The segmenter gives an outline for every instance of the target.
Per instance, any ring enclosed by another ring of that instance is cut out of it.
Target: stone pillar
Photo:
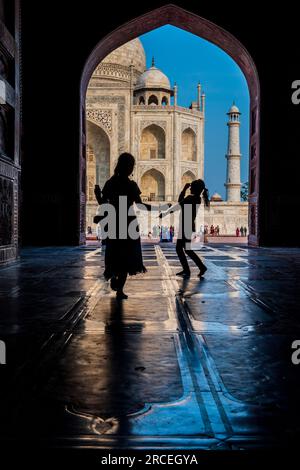
[[[181,172],[180,163],[181,139],[180,131],[179,126],[179,121],[180,119],[178,115],[174,105],[173,120],[173,127],[172,152],[173,174],[172,195],[172,199],[177,201],[179,187],[181,182],[180,179],[180,170]],[[175,98],[175,93],[174,96]]]
[[[204,117],[205,113],[205,94],[203,93],[201,97],[201,110],[203,114]]]
[[[202,114],[201,127],[201,152],[200,171],[200,178],[204,179],[204,136],[205,116],[205,96],[204,92],[201,96],[201,110]]]
[[[129,114],[130,124],[130,133],[129,137],[130,141],[129,150],[130,153],[133,153],[134,149],[133,148],[134,143],[133,140],[133,106],[134,98],[133,94],[134,90],[134,67],[132,63],[130,66],[130,110]]]
[[[174,94],[174,106],[177,106],[177,85],[175,84],[173,88]]]
[[[197,107],[200,112],[201,110],[201,85],[202,84],[198,83],[197,88]]]
[[[227,162],[227,173],[225,186],[226,188],[226,200],[232,202],[240,202],[241,181],[240,180],[240,161],[241,157],[240,148],[240,113],[238,108],[234,105],[233,105],[227,114],[229,116],[229,120],[227,124],[228,128],[228,147],[226,156]]]

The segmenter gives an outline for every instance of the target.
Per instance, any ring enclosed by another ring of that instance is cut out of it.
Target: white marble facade
[[[199,84],[195,90],[195,100],[188,109],[177,105],[177,85],[171,86],[168,77],[152,62],[152,66],[146,70],[146,57],[141,41],[134,39],[109,54],[96,68],[90,80],[87,92],[86,105],[87,131],[87,210],[86,225],[91,227],[95,231],[93,220],[97,207],[93,192],[96,182],[101,188],[108,177],[112,174],[119,154],[126,151],[131,153],[137,158],[134,177],[142,191],[142,200],[149,202],[172,202],[176,200],[184,183],[204,177],[204,135],[205,97]],[[143,227],[146,218],[144,214],[140,222]],[[240,207],[237,203],[236,210]]]

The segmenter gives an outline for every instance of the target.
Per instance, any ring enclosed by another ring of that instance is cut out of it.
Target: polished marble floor
[[[27,439],[48,446],[115,448],[255,449],[292,445],[300,434],[299,415],[300,367],[291,362],[293,340],[300,339],[299,291],[300,277],[300,249],[250,248],[243,246],[215,245],[199,247],[199,252],[208,268],[205,278],[200,279],[191,263],[192,278],[183,280],[174,275],[180,269],[173,244],[144,243],[143,252],[147,273],[129,278],[126,288],[129,300],[118,303],[103,276],[103,254],[98,246],[75,248],[36,248],[23,250],[20,262],[0,269],[0,339],[6,347],[6,365],[0,365],[0,438],[2,443]]]

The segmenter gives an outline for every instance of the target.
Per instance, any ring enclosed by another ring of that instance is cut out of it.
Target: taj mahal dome
[[[188,108],[179,106],[177,101],[178,89],[176,84],[171,86],[169,78],[157,67],[153,57],[151,67],[147,69],[145,52],[141,41],[137,38],[127,43],[110,53],[96,68],[91,77],[86,94],[87,177],[86,225],[93,227],[93,218],[97,209],[97,204],[94,194],[94,185],[99,184],[101,188],[112,174],[118,157],[123,152],[130,152],[136,157],[136,164],[133,176],[142,191],[142,200],[149,202],[175,202],[184,184],[198,178],[204,178],[204,148],[205,96],[199,83],[195,88],[195,99]],[[240,200],[240,179],[239,118],[240,114],[238,109],[234,104],[229,111],[227,160],[226,191],[226,202],[217,194],[212,195],[210,211],[205,211],[203,224],[209,225],[219,225],[221,233],[227,235],[235,233],[236,227],[244,226],[248,227],[248,203]]]

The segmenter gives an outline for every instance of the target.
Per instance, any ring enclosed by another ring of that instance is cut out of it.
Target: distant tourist
[[[240,236],[240,232],[239,228],[236,228],[236,237],[239,237]]]
[[[244,235],[246,238],[247,234],[247,229],[248,228],[244,227]]]
[[[174,226],[171,225],[169,231],[169,236],[170,242],[173,242],[174,232]]]
[[[243,237],[244,235],[244,229],[242,226],[240,229],[241,236]]]
[[[219,225],[217,225],[215,231],[216,231],[216,235],[219,236],[220,232],[220,228]]]

